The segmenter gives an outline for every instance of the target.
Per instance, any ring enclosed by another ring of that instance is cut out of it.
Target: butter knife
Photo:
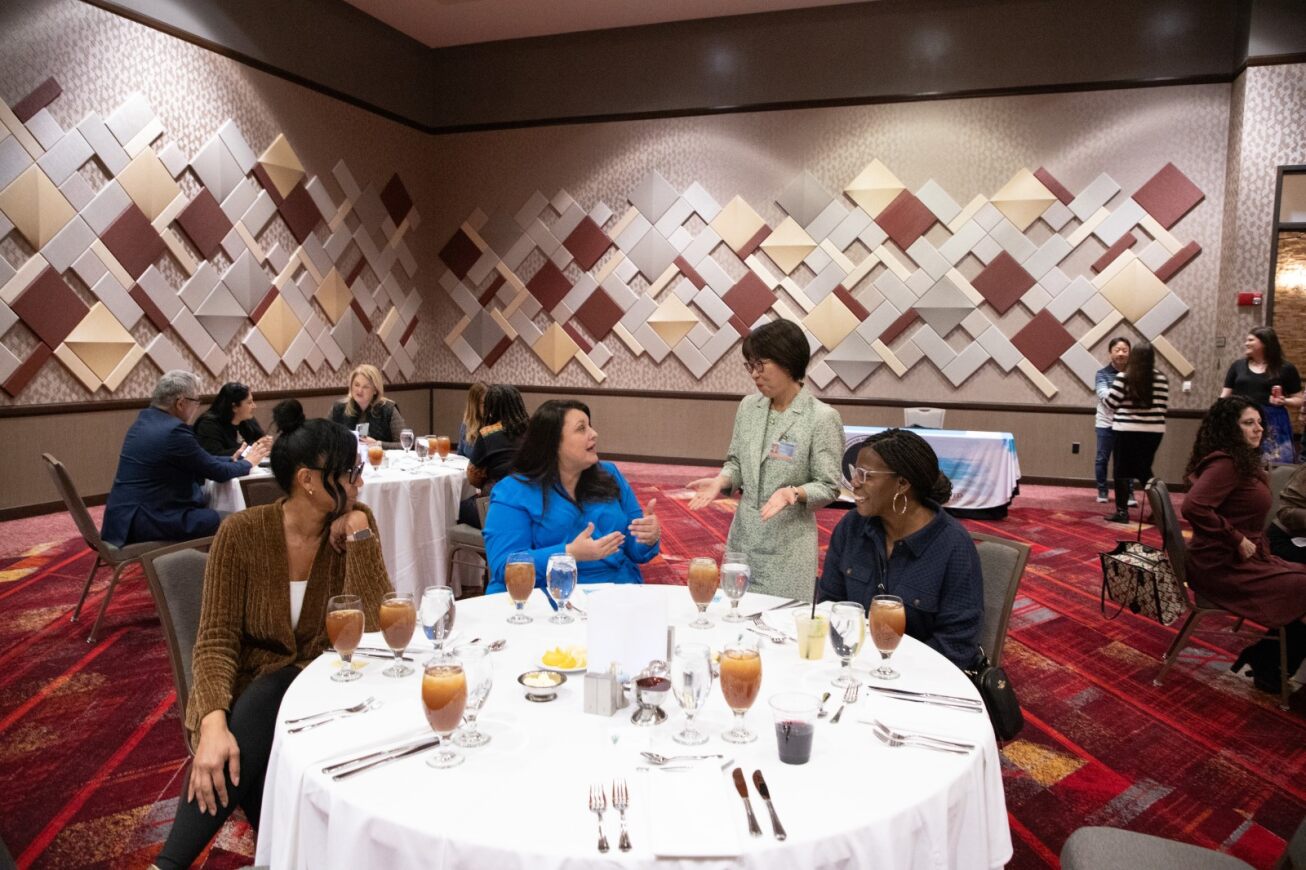
[[[921,692],[892,687],[868,684],[867,687],[873,691],[891,695],[930,699],[976,707],[982,707],[982,703],[979,699],[937,693]]]
[[[731,772],[737,790],[743,801],[746,810],[750,835],[754,837],[762,837],[762,831],[751,806],[747,785],[744,774],[741,768],[737,767]]]
[[[978,713],[984,712],[983,707],[960,702],[912,695],[906,695],[888,694],[886,699],[911,702],[943,707],[957,710]]]
[[[397,749],[385,754],[381,757],[345,771],[333,775],[332,779],[338,781],[364,771],[372,769],[402,758],[410,756],[440,745],[442,739],[437,737],[405,748]]]
[[[377,659],[389,660],[393,660],[394,656],[393,651],[368,648],[358,648],[354,650],[354,655]],[[407,662],[412,662],[414,659],[406,655],[400,655],[400,659]]]
[[[761,797],[765,802],[769,812],[774,834],[778,841],[783,841],[787,838],[787,834],[778,817],[771,799],[769,789],[760,770],[755,770],[752,777],[754,785]]]
[[[382,756],[388,753],[406,748],[422,743],[430,742],[431,737],[423,737],[415,741],[411,741],[372,752],[364,755],[346,759],[322,768],[322,773],[329,774],[344,768]]]

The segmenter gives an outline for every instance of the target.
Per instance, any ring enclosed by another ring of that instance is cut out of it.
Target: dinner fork
[[[598,849],[599,853],[607,853],[610,848],[603,829],[603,814],[607,806],[607,801],[602,785],[592,785],[589,796],[589,807],[596,815],[598,819],[598,828],[599,832]]]
[[[855,703],[858,698],[861,683],[855,683],[845,688],[843,702],[830,720],[831,724],[835,724],[839,722],[846,705]]]
[[[368,698],[352,706],[325,711],[293,719],[285,720],[283,724],[292,725],[323,717],[361,712],[365,709],[375,700],[373,696]]]
[[[620,812],[621,833],[619,843],[619,849],[624,852],[631,850],[631,845],[627,830],[626,811],[629,805],[629,796],[626,782],[623,778],[613,781],[612,790],[612,803],[614,808]]]
[[[971,743],[928,734],[904,731],[892,727],[878,719],[872,719],[871,723],[876,730],[881,731],[889,735],[907,740],[921,740],[967,751],[975,749],[975,745]]]
[[[882,742],[891,747],[897,747],[908,745],[954,754],[966,755],[969,751],[958,746],[948,745],[941,742],[935,742],[925,736],[910,734],[894,731],[876,722],[873,726],[874,733]]]

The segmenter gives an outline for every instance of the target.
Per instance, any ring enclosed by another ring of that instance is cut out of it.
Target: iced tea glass
[[[437,768],[447,768],[461,764],[464,759],[462,753],[450,747],[450,735],[460,724],[467,704],[468,692],[467,678],[462,664],[456,657],[445,655],[436,655],[425,663],[421,691],[423,709],[429,726],[441,739],[440,748],[427,759],[427,765]]]
[[[436,441],[436,450],[442,462],[446,461],[451,448],[451,442],[449,436],[437,436]]]
[[[378,443],[369,446],[368,451],[368,459],[371,465],[374,470],[379,470],[382,464],[384,457],[384,449],[382,445]]]
[[[399,678],[413,674],[413,668],[404,663],[403,654],[412,638],[416,625],[416,609],[413,593],[401,592],[389,592],[384,596],[379,609],[378,621],[385,641],[395,657],[393,664],[382,672],[383,676]]]
[[[744,717],[753,704],[759,692],[762,679],[762,664],[756,636],[740,636],[726,644],[720,658],[720,683],[724,698],[736,717],[732,728],[722,734],[722,739],[731,743],[748,743],[756,740],[758,736],[746,727]]]
[[[689,623],[689,628],[700,629],[711,629],[715,624],[706,615],[707,606],[712,600],[719,585],[719,572],[715,560],[705,557],[695,557],[689,563],[687,582],[689,592],[698,610],[698,617]]]
[[[361,641],[365,623],[361,600],[358,595],[339,595],[331,598],[328,603],[326,617],[326,630],[329,642],[341,658],[341,666],[331,677],[332,681],[346,682],[360,679],[362,675],[352,667],[352,654]]]
[[[533,622],[533,618],[524,613],[524,606],[535,586],[535,568],[533,556],[529,552],[523,551],[510,554],[505,567],[505,584],[508,595],[514,604],[515,610],[507,620],[510,624],[521,625]]]
[[[897,679],[901,674],[889,666],[888,661],[900,643],[906,627],[906,620],[904,603],[900,597],[889,595],[877,595],[872,598],[869,618],[872,640],[881,657],[881,662],[878,668],[870,672],[870,676],[883,680]]]

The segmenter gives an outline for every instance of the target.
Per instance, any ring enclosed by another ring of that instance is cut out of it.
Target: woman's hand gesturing
[[[649,502],[645,516],[632,520],[628,527],[630,532],[637,542],[645,546],[650,546],[658,542],[660,538],[660,523],[654,511],[656,503],[656,497]]]
[[[699,510],[718,498],[729,482],[722,474],[715,477],[698,479],[687,484],[687,488],[696,492],[689,504],[689,509],[694,510]]]

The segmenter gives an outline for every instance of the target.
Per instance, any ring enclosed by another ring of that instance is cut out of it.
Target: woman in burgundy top
[[[1295,672],[1306,656],[1306,568],[1271,555],[1262,530],[1272,501],[1259,450],[1264,431],[1260,408],[1244,398],[1233,396],[1216,400],[1201,424],[1186,471],[1192,482],[1181,512],[1194,531],[1188,547],[1187,566],[1190,584],[1206,598],[1229,611],[1273,629],[1287,625],[1289,675]],[[1244,650],[1233,665],[1235,673],[1250,663],[1257,688],[1278,693],[1280,677],[1277,639],[1265,639]]]

